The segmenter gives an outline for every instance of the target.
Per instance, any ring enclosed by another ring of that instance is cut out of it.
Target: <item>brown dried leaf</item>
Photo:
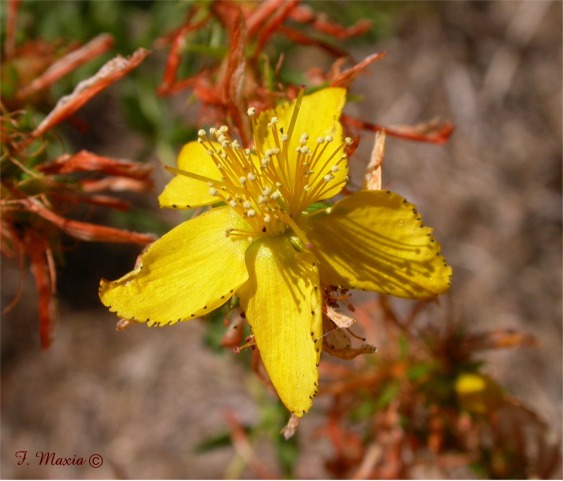
[[[232,23],[233,27],[230,31],[230,47],[225,71],[219,85],[222,83],[222,102],[226,107],[228,112],[232,118],[239,131],[243,144],[248,145],[251,139],[250,128],[246,118],[240,114],[244,112],[243,85],[244,87],[246,60],[245,51],[247,36],[246,27],[242,13],[240,9],[236,9],[236,15]]]
[[[349,88],[352,83],[356,78],[360,74],[371,64],[379,60],[385,56],[387,52],[381,52],[370,55],[360,62],[352,67],[347,69],[342,72],[337,74],[335,78],[331,82],[331,86],[338,87]],[[335,61],[335,70],[338,69],[338,65]]]
[[[300,418],[294,414],[291,414],[290,419],[289,419],[287,424],[281,431],[281,433],[287,441],[288,440],[294,436],[300,421]]]
[[[360,120],[349,116],[343,113],[340,120],[348,127],[376,132],[385,131],[387,135],[408,140],[441,144],[446,143],[454,130],[454,126],[448,122],[442,123],[438,120],[434,119],[428,122],[411,125],[396,125],[391,127],[387,127]]]
[[[311,25],[317,31],[331,36],[341,40],[354,36],[358,36],[367,32],[372,27],[372,22],[367,19],[361,19],[355,24],[349,27],[346,27],[327,21],[323,13],[316,13],[310,6],[300,5],[291,12],[291,19],[301,23],[306,23]]]
[[[23,99],[37,92],[50,86],[56,81],[77,68],[81,65],[102,54],[112,48],[114,41],[112,36],[108,34],[101,34],[81,47],[75,50],[70,52],[60,59],[52,64],[41,76],[33,80],[31,84],[20,89],[16,96],[20,99]]]
[[[130,327],[134,324],[134,322],[124,319],[119,319],[119,320],[116,325],[116,331],[123,331]]]
[[[237,347],[241,344],[244,333],[244,328],[243,326],[244,318],[239,316],[235,316],[231,321],[228,326],[224,334],[221,339],[220,344],[221,347],[228,347],[233,348]]]
[[[41,170],[48,173],[56,173],[61,174],[79,172],[89,172],[93,171],[136,179],[145,179],[149,177],[153,169],[151,165],[123,160],[119,160],[97,155],[87,151],[83,150],[73,155],[67,154],[59,157],[54,161],[44,166]]]
[[[276,28],[278,32],[297,44],[317,47],[337,57],[343,57],[348,55],[346,51],[320,39],[314,38],[307,34],[285,25],[280,25]]]
[[[6,15],[6,35],[4,47],[4,53],[8,59],[12,57],[15,51],[16,47],[16,39],[17,17],[20,0],[9,0],[8,3]]]
[[[198,5],[193,5],[188,12],[184,25],[171,34],[158,40],[155,44],[171,43],[170,51],[167,57],[164,75],[161,85],[157,89],[158,95],[169,95],[179,90],[179,86],[187,86],[185,81],[194,79],[185,79],[182,81],[177,81],[177,74],[181,61],[181,52],[186,43],[186,35],[190,32],[197,30],[203,26],[208,22],[210,15],[206,15],[201,20],[191,23],[199,9]]]
[[[346,330],[339,328],[332,320],[325,316],[323,316],[323,351],[335,357],[342,359],[350,360],[362,354],[369,354],[375,352],[376,348],[369,344],[365,343],[357,347],[352,347],[351,337]]]
[[[529,334],[517,331],[513,329],[497,329],[491,331],[472,334],[468,336],[463,342],[470,346],[471,351],[491,349],[515,348],[522,347],[539,347],[539,342],[535,337]]]
[[[375,140],[369,164],[366,168],[366,172],[363,181],[363,189],[368,190],[380,190],[382,185],[382,166],[384,158],[385,146],[385,131],[380,131],[375,134]]]
[[[111,196],[101,195],[85,195],[81,192],[56,191],[51,194],[51,200],[56,200],[61,206],[61,203],[69,205],[84,204],[100,206],[124,211],[128,210],[130,206],[129,202]]]
[[[258,9],[257,13],[251,16],[248,24],[249,34],[253,39],[257,39],[257,47],[254,52],[254,58],[258,58],[267,43],[276,32],[281,32],[283,26],[282,23],[288,18],[292,11],[298,4],[300,0],[271,0],[264,3],[263,9]]]
[[[260,30],[275,14],[275,13],[281,6],[284,2],[284,0],[266,0],[257,4],[257,7],[250,11],[246,16],[246,22],[249,35],[254,38]]]
[[[118,56],[106,63],[94,76],[79,83],[71,94],[61,98],[51,112],[31,134],[30,139],[39,137],[52,128],[73,114],[78,110],[92,98],[105,89],[126,75],[143,61],[150,51],[140,48],[133,53],[129,58],[125,58]]]
[[[48,209],[39,200],[30,198],[22,200],[22,204],[26,206],[28,210],[37,214],[55,225],[67,234],[80,240],[106,242],[131,243],[145,245],[154,241],[157,238],[151,234],[132,232],[120,229],[83,222],[65,218]]]
[[[56,316],[57,305],[55,296],[56,282],[56,272],[51,250],[48,242],[34,230],[28,229],[24,236],[24,242],[26,246],[26,250],[30,258],[32,272],[34,277],[39,299],[39,319],[40,323],[39,330],[42,350],[48,348],[52,341]]]
[[[152,192],[152,181],[149,179],[141,180],[120,176],[111,176],[96,180],[82,180],[80,183],[84,192],[96,192],[106,190],[116,192]]]
[[[331,307],[325,304],[323,307],[323,312],[337,327],[342,329],[351,327],[356,321],[352,318],[341,313],[337,311]]]

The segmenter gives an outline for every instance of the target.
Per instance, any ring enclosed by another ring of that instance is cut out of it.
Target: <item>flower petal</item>
[[[295,124],[290,144],[290,152],[294,152],[300,144],[300,136],[306,132],[313,141],[317,138],[329,135],[338,140],[342,139],[342,127],[339,121],[346,98],[346,90],[342,88],[325,88],[309,95],[303,96],[299,112]],[[285,127],[287,133],[296,104],[295,102],[286,103],[276,108],[274,115],[278,117],[278,124]],[[271,121],[263,114],[258,121]]]
[[[322,283],[369,290],[405,298],[418,299],[428,298],[445,292],[450,286],[452,271],[440,254],[440,245],[432,238],[432,228],[424,227],[415,207],[397,194],[387,191],[360,191],[337,202],[328,214],[323,211],[310,216],[302,216],[298,221],[313,246],[313,251],[319,262]]]
[[[327,199],[337,194],[342,190],[348,171],[348,165],[347,160],[341,163],[337,172],[330,171],[335,162],[323,167],[324,160],[328,159],[335,149],[340,148],[343,142],[343,130],[339,121],[346,99],[346,90],[342,88],[325,88],[309,95],[303,96],[300,107],[289,142],[288,153],[297,156],[296,149],[301,146],[300,141],[302,134],[307,134],[309,138],[309,147],[313,150],[319,137],[331,136],[334,140],[327,146],[324,154],[316,164],[320,171],[315,173],[319,182],[326,182],[322,179],[328,174],[334,177],[322,195],[312,201]],[[274,116],[278,119],[276,127],[284,129],[284,133],[289,134],[291,119],[296,106],[296,100],[264,112],[259,116],[255,136],[256,142],[263,142],[256,146],[263,151],[277,147],[273,135],[267,125]],[[290,163],[292,169],[290,173],[290,184],[296,176],[297,161]],[[344,152],[340,152],[338,158]]]
[[[237,293],[251,327],[265,367],[280,398],[288,410],[300,417],[309,410],[317,390],[318,376],[318,367],[322,346],[322,320],[321,297],[317,267],[314,258],[308,253],[296,251],[287,236],[268,237],[254,243],[247,251],[247,261],[249,280]]]
[[[140,257],[140,265],[117,281],[101,281],[100,296],[103,303],[121,318],[161,326],[195,318],[208,313],[224,304],[248,278],[245,260],[245,252],[249,244],[247,240],[225,236],[225,230],[229,227],[245,228],[245,223],[231,208],[215,208],[178,226],[149,246]]]
[[[217,197],[209,195],[210,186],[206,183],[180,174],[178,174],[167,184],[158,199],[161,207],[165,207],[179,209],[188,209],[201,206],[216,204],[218,201]],[[211,157],[200,143],[196,142],[191,142],[183,146],[177,161],[178,169],[216,180],[220,179],[221,175]],[[219,144],[213,143],[219,148]]]

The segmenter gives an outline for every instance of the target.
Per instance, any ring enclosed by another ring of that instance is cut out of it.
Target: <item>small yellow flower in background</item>
[[[459,403],[462,408],[470,412],[475,413],[485,414],[493,412],[501,407],[505,402],[505,396],[503,390],[494,380],[487,376],[479,373],[462,373],[456,379],[454,387],[457,397]]]
[[[328,88],[309,95],[300,94],[297,100],[256,116],[252,108],[248,112],[253,124],[254,148],[244,148],[231,138],[226,127],[199,132],[199,141],[188,143],[180,152],[177,172],[158,199],[162,207],[191,209],[200,206],[213,206],[208,211],[179,225],[149,247],[134,270],[115,282],[102,280],[100,294],[102,302],[124,319],[162,326],[203,316],[220,307],[233,296],[238,296],[252,330],[255,342],[272,383],[287,409],[298,417],[309,411],[318,386],[318,366],[322,349],[323,323],[322,286],[364,289],[411,299],[428,298],[443,293],[450,285],[451,269],[440,254],[440,245],[432,238],[432,230],[424,226],[414,206],[390,191],[359,191],[340,200],[331,206],[310,206],[339,194],[348,180],[347,144],[339,120],[347,92],[340,88]]]

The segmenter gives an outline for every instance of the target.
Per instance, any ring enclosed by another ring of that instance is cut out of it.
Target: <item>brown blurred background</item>
[[[536,336],[540,347],[496,352],[488,356],[487,370],[503,382],[508,390],[550,422],[555,436],[561,438],[562,403],[561,247],[562,73],[562,4],[556,1],[372,3],[374,17],[394,5],[388,36],[371,45],[354,48],[356,59],[383,49],[389,54],[356,80],[351,90],[364,101],[347,106],[348,114],[384,125],[416,123],[438,116],[455,124],[456,130],[448,145],[438,146],[388,138],[383,177],[384,185],[415,203],[443,246],[443,253],[454,268],[454,281],[450,300],[459,316],[476,328],[511,327]],[[242,422],[252,423],[257,414],[252,394],[260,390],[255,379],[248,377],[228,352],[218,355],[203,345],[204,327],[200,320],[166,329],[150,329],[138,325],[120,334],[115,331],[116,318],[96,302],[99,277],[116,278],[131,268],[138,248],[83,244],[70,249],[59,273],[60,317],[53,346],[43,353],[38,349],[35,295],[32,279],[27,277],[25,297],[17,308],[2,318],[2,478],[215,478],[256,475],[244,469],[229,446],[199,455],[194,449],[202,439],[225,430],[225,411],[232,410]],[[83,113],[99,119],[89,140],[98,154],[133,159],[143,150],[141,138],[128,132],[118,110],[107,111],[119,90],[113,88]],[[313,437],[317,420],[314,412],[302,422],[299,477],[324,478],[323,458],[329,445]],[[105,463],[98,469],[85,467],[17,465],[16,451],[53,451],[62,456],[101,454]],[[7,304],[17,288],[17,264],[2,262],[2,301]],[[305,69],[330,62],[316,50],[303,49],[291,60]],[[372,137],[364,132],[356,160],[355,183],[371,149]],[[161,217],[171,224],[180,220],[176,213],[165,212]],[[259,456],[266,461],[272,454],[267,445]],[[156,208],[156,197],[145,201],[148,208]],[[173,99],[178,109],[184,107],[182,96]],[[150,156],[155,163],[162,153],[154,150]],[[166,175],[158,172],[160,186]]]

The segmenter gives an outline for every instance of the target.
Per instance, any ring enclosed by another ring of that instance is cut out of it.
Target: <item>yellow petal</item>
[[[225,236],[225,230],[229,227],[245,228],[245,223],[231,208],[216,208],[178,226],[149,246],[140,258],[141,264],[117,281],[101,281],[100,294],[101,301],[121,318],[161,326],[205,315],[225,303],[248,278],[245,260],[245,252],[249,244],[247,240]]]
[[[209,194],[210,186],[205,182],[191,178],[178,174],[167,184],[158,199],[161,207],[165,207],[179,209],[188,209],[201,206],[211,205],[218,202],[217,198]],[[200,143],[196,142],[190,142],[183,147],[179,155],[177,163],[178,169],[200,175],[211,179],[218,180],[221,175],[211,157]],[[219,148],[219,144],[213,143]]]
[[[424,226],[414,206],[397,194],[387,191],[360,191],[337,202],[328,214],[324,211],[308,216],[304,215],[298,220],[308,239],[313,245],[312,250],[319,262],[319,269],[323,283],[351,288],[359,288],[411,299],[428,298],[445,292],[450,287],[451,269],[440,254],[440,246],[432,236],[432,229]]]
[[[341,163],[337,172],[331,172],[330,168],[333,163],[323,168],[323,160],[328,158],[343,143],[343,130],[339,121],[346,99],[346,90],[342,88],[325,88],[312,94],[303,96],[300,108],[289,141],[288,152],[297,158],[296,150],[300,145],[301,134],[307,134],[309,138],[308,146],[313,150],[319,137],[331,136],[334,140],[327,147],[321,161],[317,164],[319,172],[315,172],[320,183],[326,174],[330,174],[335,178],[330,181],[330,189],[326,190],[323,195],[312,201],[327,199],[339,193],[343,187],[342,181],[346,178],[348,171],[347,160]],[[283,128],[285,134],[290,134],[292,116],[296,106],[296,100],[264,112],[259,116],[255,136],[257,147],[263,151],[277,147],[274,138],[267,125],[274,116],[278,119],[276,125],[278,129]],[[291,184],[295,178],[297,162],[295,161],[289,165],[293,168],[289,173]]]
[[[296,252],[287,236],[265,238],[253,244],[247,251],[247,261],[249,280],[237,293],[253,332],[263,363],[280,398],[289,411],[300,417],[310,409],[318,384],[318,366],[322,345],[322,325],[321,296],[317,269],[314,258],[308,253]]]

